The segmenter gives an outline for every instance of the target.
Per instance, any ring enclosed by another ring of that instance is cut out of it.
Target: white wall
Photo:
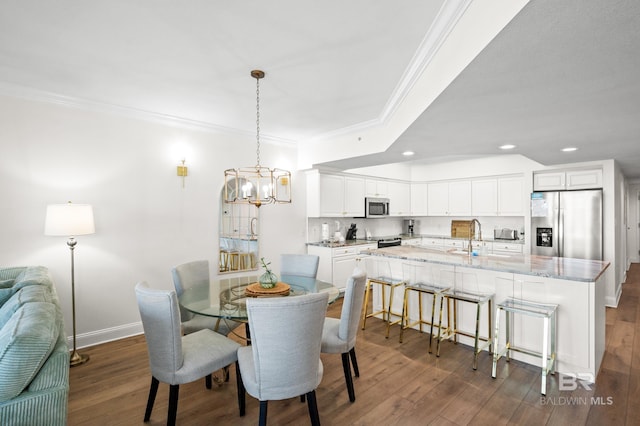
[[[96,226],[96,234],[79,237],[75,252],[77,333],[79,348],[141,331],[133,287],[138,281],[147,280],[153,287],[172,289],[170,269],[176,264],[197,259],[210,259],[213,275],[217,267],[219,200],[224,168],[255,165],[255,135],[229,135],[183,128],[111,114],[0,96],[0,192],[2,196],[0,266],[40,264],[49,267],[53,275],[64,312],[67,335],[71,335],[70,259],[65,237],[43,236],[46,204],[72,202],[93,204]],[[261,207],[260,252],[279,269],[279,253],[284,252],[304,252],[306,225],[303,176],[293,173],[293,204]],[[262,143],[261,162],[271,167],[294,168],[297,155],[296,148]],[[184,188],[176,174],[176,166],[184,154],[189,171]]]
[[[627,229],[627,268],[629,268],[631,262],[640,262],[640,230],[639,226],[640,222],[640,183],[634,183],[629,185],[626,195],[627,213],[626,221]]]

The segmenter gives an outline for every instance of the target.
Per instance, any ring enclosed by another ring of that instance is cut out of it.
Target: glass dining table
[[[243,277],[219,278],[211,280],[209,284],[186,289],[178,299],[181,306],[192,313],[229,320],[246,323],[248,319],[246,305],[247,296],[246,291],[248,286],[257,282],[257,277],[253,276]],[[329,296],[329,303],[333,303],[339,296],[339,289],[328,282],[316,280],[316,287],[318,292],[326,292]],[[305,289],[291,285],[288,296],[270,296],[273,297],[292,297],[308,293]]]

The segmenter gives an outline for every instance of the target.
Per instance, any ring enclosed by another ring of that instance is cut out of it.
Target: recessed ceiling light
[[[516,146],[512,144],[504,144],[506,145],[501,145],[499,148],[503,150],[507,150],[514,149]]]
[[[412,151],[406,151],[402,153],[402,155],[407,156],[413,156],[415,153]]]
[[[572,152],[577,150],[579,148],[573,147],[567,147],[562,149],[562,152]]]

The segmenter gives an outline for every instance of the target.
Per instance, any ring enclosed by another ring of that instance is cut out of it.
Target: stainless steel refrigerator
[[[583,259],[602,260],[602,189],[595,190],[535,192],[531,194],[531,254],[538,255],[564,257]]]

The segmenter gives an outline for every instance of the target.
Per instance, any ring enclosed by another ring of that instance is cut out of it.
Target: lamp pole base
[[[74,350],[71,355],[70,360],[70,367],[72,367],[83,364],[89,361],[89,356],[80,354],[76,351]]]

